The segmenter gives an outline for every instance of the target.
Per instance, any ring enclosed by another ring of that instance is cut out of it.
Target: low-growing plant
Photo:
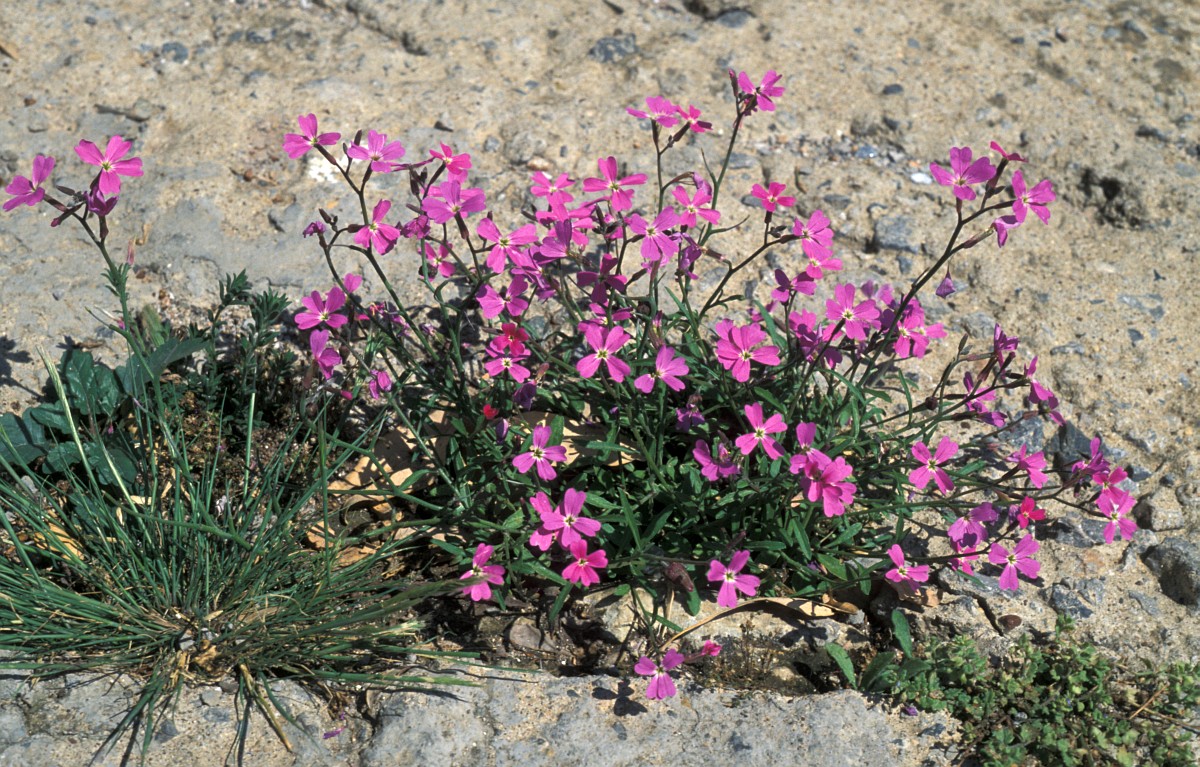
[[[1180,767],[1196,763],[1192,742],[1198,730],[1195,713],[1200,702],[1200,664],[1179,662],[1158,667],[1143,661],[1145,669],[1135,672],[1110,660],[1098,648],[1074,638],[1071,618],[1060,615],[1052,640],[1038,645],[1023,633],[1007,655],[993,664],[966,635],[946,641],[933,637],[926,648],[915,648],[910,639],[900,641],[901,654],[880,653],[859,679],[840,661],[849,681],[861,688],[890,693],[899,702],[923,711],[945,711],[961,722],[960,750],[963,756],[977,758],[982,767],[1007,767],[1011,765],[1146,765]],[[907,631],[907,622],[898,610],[892,617],[898,628],[897,638]]]

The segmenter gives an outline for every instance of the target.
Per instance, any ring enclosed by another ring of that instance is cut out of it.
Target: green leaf
[[[0,416],[0,458],[11,463],[26,463],[44,455],[46,451],[47,439],[42,424],[29,417],[23,418],[11,413],[5,413]]]
[[[122,399],[114,372],[102,363],[97,363],[91,354],[71,347],[64,354],[60,364],[62,377],[68,400],[72,407],[82,413],[93,416],[113,413]]]
[[[687,598],[685,608],[689,615],[695,617],[699,612],[701,605],[701,597],[698,589],[693,589],[692,591],[687,593]]]
[[[825,650],[838,667],[852,689],[858,689],[858,685],[852,661],[844,648],[837,644],[833,643],[825,644]]]
[[[891,619],[895,635],[901,649],[905,655],[911,657],[913,654],[913,644],[910,625],[905,615],[898,609],[894,609],[891,614]]]
[[[525,514],[520,508],[506,518],[502,525],[503,529],[508,530],[518,530],[525,524]]]
[[[193,338],[183,340],[170,338],[160,345],[145,359],[144,364],[135,359],[131,359],[117,369],[116,374],[122,388],[127,394],[135,395],[143,384],[159,378],[170,365],[187,358],[205,348],[206,344],[201,339]]]

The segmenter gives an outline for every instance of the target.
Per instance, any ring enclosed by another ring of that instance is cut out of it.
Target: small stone
[[[878,250],[895,250],[913,253],[918,253],[918,247],[909,241],[911,236],[909,219],[904,216],[897,215],[882,217],[875,222],[873,243]]]
[[[1167,539],[1160,544],[1149,548],[1143,556],[1144,563],[1158,579],[1161,590],[1168,597],[1194,611],[1200,610],[1200,552],[1195,545],[1183,539],[1174,537]]]
[[[161,54],[164,59],[169,59],[176,63],[183,63],[189,58],[189,51],[187,47],[176,41],[164,43],[161,49]]]
[[[882,89],[882,94],[886,96],[895,95],[903,93],[904,89],[902,85],[898,83],[894,83],[886,86]]]
[[[921,171],[910,174],[910,180],[914,183],[922,185],[929,185],[933,183],[933,178],[928,174]]]
[[[854,156],[859,159],[875,159],[879,154],[878,149],[872,145],[866,144],[856,150]]]
[[[621,61],[638,53],[635,34],[626,34],[619,36],[609,36],[600,38],[588,52],[588,56],[604,64],[609,64]]]
[[[1183,510],[1175,494],[1164,489],[1159,489],[1137,504],[1132,513],[1140,526],[1155,531],[1177,530],[1186,526]]]

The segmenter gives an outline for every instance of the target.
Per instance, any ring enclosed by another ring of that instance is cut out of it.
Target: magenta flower
[[[904,584],[915,589],[916,582],[927,582],[929,577],[929,565],[912,566],[908,565],[901,547],[897,544],[893,544],[887,552],[895,567],[885,574],[886,578],[898,584]]]
[[[614,213],[626,210],[632,207],[633,190],[625,188],[644,184],[647,178],[645,174],[636,174],[619,179],[617,177],[617,163],[614,157],[610,156],[597,161],[602,178],[586,178],[583,183],[583,191],[588,192],[607,192],[609,202]]]
[[[118,195],[120,191],[120,176],[139,177],[143,175],[142,162],[139,158],[121,159],[130,151],[132,144],[118,136],[112,136],[109,141],[103,154],[91,141],[82,140],[75,148],[75,152],[85,163],[97,166],[101,169],[97,183],[99,191],[106,196]]]
[[[552,181],[545,174],[539,171],[532,176],[533,184],[530,189],[531,194],[537,197],[544,197],[551,206],[563,206],[574,201],[574,196],[566,191],[576,182],[566,174],[561,174]]]
[[[1018,572],[1031,580],[1037,578],[1040,570],[1040,564],[1032,558],[1041,546],[1032,535],[1028,534],[1015,545],[1012,552],[998,543],[992,545],[989,550],[988,559],[991,564],[1004,566],[999,582],[1000,589],[1018,590]]]
[[[672,647],[666,651],[661,664],[657,664],[647,656],[641,656],[634,669],[638,675],[651,677],[647,687],[646,695],[648,699],[655,700],[664,699],[676,695],[677,691],[674,681],[668,672],[684,663],[685,657]]]
[[[843,481],[853,473],[853,468],[842,456],[832,459],[820,451],[812,450],[809,455],[801,482],[804,487],[807,500],[814,503],[819,499],[825,516],[830,518],[844,514],[847,506],[853,503],[857,488],[855,483]]]
[[[714,441],[714,447],[711,451],[706,442],[698,439],[693,448],[693,456],[702,467],[701,472],[704,477],[710,481],[714,482],[720,479],[740,473],[740,467],[735,463],[733,454],[721,441]]]
[[[814,453],[820,453],[814,447],[816,432],[816,423],[798,423],[795,427],[798,452],[791,457],[789,468],[791,474],[803,474],[812,458]]]
[[[368,390],[372,399],[377,400],[381,399],[384,392],[391,391],[393,383],[388,373],[381,369],[371,370],[368,380]]]
[[[460,580],[479,578],[483,580],[463,588],[462,593],[470,596],[472,601],[481,601],[490,599],[492,594],[491,585],[502,585],[505,568],[501,566],[487,564],[494,550],[492,546],[485,544],[479,544],[473,557],[471,569],[461,576]]]
[[[670,128],[678,124],[679,107],[663,97],[659,96],[645,98],[648,109],[647,111],[638,110],[633,108],[627,108],[627,113],[639,119],[649,119],[664,127]]]
[[[688,432],[694,427],[706,421],[705,417],[699,410],[697,402],[693,401],[696,397],[692,397],[684,408],[676,408],[676,421],[675,430],[682,432]]]
[[[391,205],[389,200],[384,199],[379,201],[373,209],[371,222],[365,226],[360,226],[354,234],[354,240],[360,247],[368,249],[373,247],[380,255],[388,253],[400,236],[399,230],[395,227],[385,223],[383,219],[387,216]]]
[[[549,426],[534,426],[530,450],[513,458],[513,465],[520,473],[525,474],[536,465],[538,476],[545,481],[551,481],[558,475],[551,462],[566,462],[566,449],[561,445],[547,446],[552,431]]]
[[[673,195],[680,206],[679,221],[680,226],[691,228],[696,227],[698,218],[710,224],[717,224],[720,219],[720,212],[708,207],[700,207],[712,201],[711,195],[707,190],[698,188],[693,196],[689,197],[687,190],[683,186],[675,185],[672,190]]]
[[[767,334],[760,326],[753,324],[736,328],[731,320],[723,320],[715,326],[716,333],[721,337],[716,346],[716,355],[724,368],[731,371],[735,381],[744,382],[749,380],[751,361],[772,366],[780,364],[779,349],[772,345],[754,348],[758,344],[767,339]]]
[[[947,535],[956,545],[973,550],[987,538],[987,532],[984,523],[997,521],[998,513],[993,505],[988,501],[968,511],[967,515],[956,520],[947,530]]]
[[[717,560],[711,560],[707,576],[709,582],[721,582],[717,602],[719,606],[729,608],[737,607],[739,592],[749,597],[755,596],[761,580],[756,576],[740,573],[748,563],[750,554],[748,550],[735,551],[728,568]]]
[[[327,327],[334,329],[348,323],[348,318],[344,315],[335,313],[345,304],[346,297],[342,290],[335,285],[323,300],[319,291],[313,291],[310,296],[302,298],[301,303],[309,310],[296,315],[295,322],[298,327],[305,330],[313,328],[324,323]]]
[[[530,351],[523,349],[518,351],[508,347],[504,347],[493,342],[484,349],[490,357],[484,361],[484,367],[489,376],[496,378],[507,372],[517,383],[523,383],[529,378],[531,371],[519,363],[530,356]]]
[[[743,455],[749,455],[755,448],[761,445],[763,449],[772,460],[782,457],[783,451],[781,447],[771,434],[785,432],[788,428],[780,413],[775,413],[768,419],[764,420],[761,402],[744,406],[744,411],[752,431],[735,439],[735,443]]]
[[[455,154],[451,146],[441,143],[438,150],[430,150],[431,157],[442,160],[445,165],[448,180],[460,182],[464,182],[473,164],[469,153]]]
[[[494,243],[485,262],[491,270],[497,273],[503,272],[509,261],[516,262],[524,260],[518,246],[525,245],[536,242],[538,238],[537,229],[534,224],[527,224],[507,234],[502,234],[491,218],[486,217],[481,220],[476,229],[476,233],[486,241]]]
[[[994,220],[992,226],[996,233],[998,248],[1002,248],[1006,243],[1009,230],[1013,229],[1019,226],[1020,224],[1015,215],[1003,215]]]
[[[1010,507],[1009,512],[1010,518],[1015,520],[1021,529],[1025,529],[1033,522],[1040,521],[1044,519],[1046,515],[1044,510],[1037,507],[1035,499],[1029,496],[1025,496],[1021,503]]]
[[[529,301],[523,297],[528,284],[522,274],[516,274],[502,293],[497,291],[489,284],[484,284],[476,295],[480,305],[482,315],[488,319],[492,319],[506,312],[510,317],[517,318],[529,307]]]
[[[998,153],[1005,160],[1013,162],[1025,162],[1025,159],[1019,154],[1014,152],[1010,153],[1003,149],[995,140],[990,143],[990,148]]]
[[[565,493],[563,501],[552,508],[546,493],[540,492],[530,500],[541,520],[541,526],[534,535],[549,536],[552,540],[556,537],[563,548],[570,550],[572,546],[587,537],[594,537],[601,529],[601,522],[581,516],[582,507],[586,499],[586,493],[569,488]],[[540,545],[544,538],[540,538],[536,543],[532,538],[530,543],[545,551],[547,547]]]
[[[768,189],[764,189],[760,184],[754,184],[750,194],[759,200],[767,212],[773,212],[780,208],[785,208],[795,205],[796,197],[782,195],[787,185],[776,182],[771,182]]]
[[[841,270],[841,260],[832,259],[832,248],[833,232],[829,220],[820,209],[813,211],[805,224],[798,218],[794,221],[792,232],[801,242],[802,249],[810,261],[808,272],[812,279],[820,279],[823,275],[823,269]]]
[[[31,176],[27,178],[23,176],[16,176],[5,189],[6,193],[13,197],[3,204],[3,210],[7,212],[20,205],[34,206],[43,199],[45,192],[40,186],[44,183],[54,168],[55,158],[39,154],[33,160]]]
[[[387,135],[369,129],[367,143],[365,147],[355,143],[347,147],[345,155],[356,160],[370,162],[369,169],[375,173],[389,173],[394,169],[393,161],[398,160],[404,156],[406,150],[399,141],[388,142]]]
[[[587,550],[587,542],[580,540],[568,548],[574,561],[567,565],[561,575],[570,582],[577,583],[585,587],[599,583],[600,578],[597,570],[606,568],[608,563],[606,554],[603,548],[589,554]]]
[[[317,119],[314,114],[298,116],[297,121],[302,132],[301,134],[286,134],[283,143],[283,148],[286,154],[292,159],[296,159],[302,156],[311,149],[320,146],[328,146],[336,144],[340,138],[340,134],[334,132],[317,134]]]
[[[755,87],[746,72],[740,72],[737,78],[738,89],[742,94],[754,96],[756,108],[766,112],[774,111],[775,107],[772,99],[783,95],[784,88],[776,85],[782,77],[771,69],[765,73],[759,86]]]
[[[483,211],[486,207],[486,198],[482,189],[474,188],[462,189],[459,181],[448,181],[432,187],[422,204],[423,211],[436,223],[445,224],[458,216]]]
[[[699,120],[702,114],[700,110],[694,106],[689,104],[687,108],[681,106],[677,107],[678,113],[681,119],[688,125],[688,129],[695,133],[703,133],[712,130],[712,125],[709,121]]]
[[[972,150],[968,147],[950,149],[951,171],[947,171],[935,163],[930,163],[930,172],[939,184],[953,187],[954,195],[965,202],[975,199],[976,193],[970,186],[991,180],[995,174],[995,169],[987,157],[980,157],[972,163]]]
[[[630,371],[630,366],[622,360],[613,355],[632,338],[623,328],[616,326],[609,329],[607,333],[598,325],[588,323],[583,326],[584,338],[594,351],[580,360],[576,365],[577,370],[582,378],[590,378],[596,373],[601,363],[605,364],[609,376],[614,382],[621,383]]]
[[[626,220],[628,227],[634,234],[642,237],[640,252],[643,259],[643,267],[648,268],[668,260],[678,252],[680,245],[678,238],[666,231],[679,225],[680,218],[673,208],[667,207],[662,210],[652,223],[647,223],[640,215],[632,214]]]
[[[841,331],[846,337],[860,341],[866,340],[868,330],[877,326],[880,313],[874,301],[869,298],[855,305],[854,301],[856,290],[853,284],[842,284],[835,287],[835,298],[827,300],[827,318],[835,323],[841,323]],[[830,325],[826,332],[830,340],[834,338],[836,325]]]
[[[1010,455],[1007,460],[1015,462],[1017,470],[1024,471],[1028,474],[1031,483],[1037,488],[1042,488],[1047,480],[1047,476],[1042,470],[1046,465],[1046,459],[1042,451],[1026,456],[1027,447],[1023,444],[1019,450]]]
[[[677,356],[672,348],[664,346],[657,352],[654,370],[635,379],[634,386],[640,391],[647,394],[652,390],[656,382],[661,381],[669,388],[674,391],[681,391],[684,387],[684,382],[678,377],[685,375],[690,372],[685,359]]]
[[[1021,170],[1013,173],[1012,182],[1013,192],[1015,198],[1013,202],[1013,214],[1018,222],[1023,223],[1030,210],[1045,224],[1049,222],[1050,213],[1045,204],[1055,200],[1056,196],[1049,180],[1043,180],[1031,189],[1027,189]]]
[[[1124,540],[1130,540],[1137,529],[1137,523],[1128,516],[1134,504],[1135,498],[1128,493],[1114,494],[1108,494],[1101,492],[1097,502],[1101,515],[1110,521],[1105,527],[1104,534],[1106,543],[1112,543],[1118,530]]]
[[[954,484],[948,473],[940,466],[950,460],[958,452],[958,445],[948,437],[943,437],[940,442],[935,452],[931,455],[927,445],[923,441],[919,441],[912,446],[911,454],[920,464],[917,468],[913,469],[908,476],[910,482],[919,490],[923,490],[932,479],[944,496],[953,491]]]
[[[922,357],[926,354],[930,339],[946,337],[946,332],[940,322],[930,326],[925,326],[925,319],[924,310],[915,298],[908,306],[897,328],[897,336],[893,348],[898,358]]]
[[[329,346],[330,332],[323,330],[313,332],[310,336],[310,349],[321,373],[326,380],[331,378],[335,367],[341,364],[342,360],[338,352],[333,348]]]

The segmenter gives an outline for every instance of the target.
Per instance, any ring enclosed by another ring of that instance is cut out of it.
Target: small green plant
[[[1197,707],[1200,703],[1200,663],[1176,663],[1156,668],[1147,662],[1141,672],[1131,673],[1105,656],[1097,647],[1075,640],[1071,618],[1060,615],[1053,638],[1043,646],[1022,635],[1008,655],[997,663],[990,662],[969,637],[960,636],[947,641],[933,638],[925,648],[914,647],[903,614],[894,610],[892,618],[901,652],[881,652],[857,676],[846,652],[833,645],[830,653],[852,686],[865,691],[889,692],[900,702],[924,711],[944,711],[962,722],[960,747],[984,767],[1100,765],[1182,767],[1196,764],[1189,733],[1196,734]]]

